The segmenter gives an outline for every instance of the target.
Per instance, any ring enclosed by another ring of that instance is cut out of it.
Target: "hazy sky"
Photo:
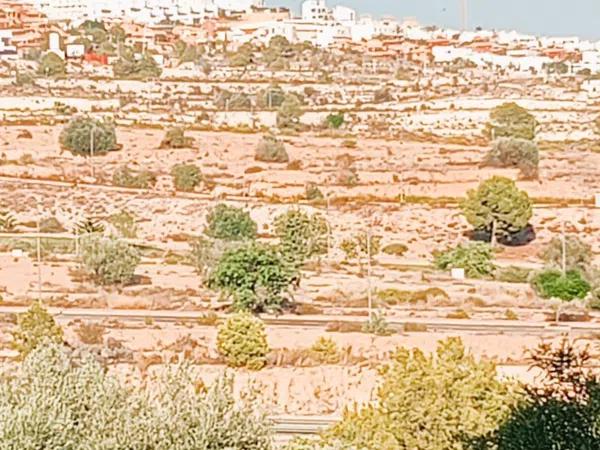
[[[469,25],[472,29],[478,26],[490,29],[514,29],[524,32],[541,35],[571,36],[575,35],[600,41],[600,0],[469,0]],[[354,8],[360,12],[378,16],[384,14],[392,15],[400,19],[404,17],[414,16],[422,23],[456,28],[460,25],[459,0],[328,0],[328,5],[342,4]],[[299,12],[302,0],[267,0],[267,4],[272,5],[287,6]]]

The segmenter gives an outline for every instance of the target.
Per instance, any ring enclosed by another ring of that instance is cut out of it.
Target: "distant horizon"
[[[494,0],[468,0],[469,6],[468,29],[473,30],[478,27],[485,29],[510,31],[515,30],[521,33],[542,36],[575,36],[594,41],[600,40],[600,28],[598,22],[600,15],[600,0],[572,0],[568,3],[563,0],[505,0],[501,2]],[[459,0],[379,0],[375,3],[364,0],[327,0],[328,6],[343,5],[356,9],[359,14],[370,14],[376,17],[387,15],[395,16],[400,22],[403,18],[413,17],[425,26],[433,25],[445,28],[460,29]],[[303,0],[267,0],[268,6],[287,6],[298,15]]]

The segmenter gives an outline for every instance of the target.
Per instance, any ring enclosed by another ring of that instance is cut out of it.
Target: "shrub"
[[[468,244],[460,244],[453,248],[434,254],[436,267],[442,270],[446,270],[454,268],[460,268],[464,269],[467,276],[473,278],[479,278],[487,276],[493,273],[495,267],[492,261],[494,256],[492,248],[488,244],[482,243],[470,243]]]
[[[457,450],[466,449],[465,441],[495,430],[508,416],[515,401],[515,389],[514,384],[498,381],[495,364],[477,360],[466,352],[460,338],[451,338],[440,342],[435,355],[425,355],[419,350],[398,349],[392,357],[391,362],[381,370],[383,379],[377,392],[377,402],[361,409],[347,409],[342,421],[323,434],[327,444],[341,443],[349,448],[366,449]]]
[[[286,163],[290,161],[284,145],[281,141],[272,136],[264,136],[258,145],[255,152],[255,161],[267,162]]]
[[[149,171],[133,172],[126,164],[116,169],[113,173],[112,181],[114,185],[122,187],[142,189],[148,189],[156,184],[156,175]]]
[[[567,271],[565,275],[560,271],[551,269],[545,270],[535,275],[532,280],[532,286],[540,297],[547,299],[550,298],[557,298],[566,301],[570,301],[576,299],[582,299],[590,292],[591,288],[590,284],[585,280],[579,271],[575,270]]]
[[[236,243],[217,239],[197,238],[191,244],[191,251],[189,257],[192,264],[205,282],[209,280],[212,272],[226,251],[235,248]]]
[[[208,386],[204,385],[195,370],[187,365],[171,368],[152,378],[152,383],[145,383],[140,379],[121,381],[92,357],[81,358],[77,353],[67,354],[68,350],[55,346],[37,348],[7,377],[0,378],[0,448],[13,449],[109,449],[137,449],[142,445],[145,449],[212,450],[274,450],[270,420],[254,396],[244,391],[238,400],[234,395],[233,378],[223,374]]]
[[[35,84],[35,74],[30,71],[23,72],[17,71],[16,73],[15,80],[15,84],[18,86],[30,86]]]
[[[394,288],[385,289],[377,292],[378,299],[388,305],[401,305],[406,303],[413,304],[421,302],[427,302],[438,299],[445,300],[449,300],[450,298],[448,294],[443,290],[437,287],[433,287],[422,290],[414,291],[399,290]]]
[[[308,215],[307,213],[298,209],[290,209],[286,213],[282,214],[275,218],[274,225],[275,236],[279,238],[281,250],[288,260],[294,263],[301,264],[307,259],[317,255],[322,255],[327,253],[327,241],[329,233],[329,227],[327,221],[319,214]]]
[[[379,336],[390,336],[394,334],[394,330],[390,327],[385,318],[383,314],[374,313],[371,319],[363,324],[362,330],[364,333],[373,334]]]
[[[52,343],[61,344],[63,341],[63,331],[61,328],[40,302],[34,302],[26,312],[18,315],[17,320],[17,328],[12,334],[13,340],[12,347],[19,352],[20,357],[24,358],[42,344]]]
[[[250,97],[246,94],[242,92],[232,92],[225,90],[218,91],[218,95],[214,101],[216,107],[224,109],[235,110],[250,110],[252,107],[252,101]]]
[[[501,282],[516,283],[527,283],[532,272],[531,269],[514,266],[509,266],[507,267],[499,267],[495,269],[494,275],[494,279]]]
[[[112,238],[105,238],[92,233],[81,238],[81,247],[80,247],[82,262],[88,273],[98,282],[102,284],[124,284],[130,282],[133,278],[135,270],[141,259],[138,250],[125,242]]]
[[[302,104],[299,98],[292,94],[288,94],[283,102],[278,109],[277,113],[276,122],[277,127],[281,129],[289,129],[298,130],[300,127],[300,117],[303,115]]]
[[[578,237],[573,235],[565,236],[566,264],[566,270],[578,270],[585,273],[591,265],[593,257],[591,245],[587,244]],[[542,259],[548,267],[556,269],[562,269],[563,246],[561,237],[554,237],[550,242],[543,250],[540,255]]]
[[[185,131],[183,128],[178,127],[169,129],[166,133],[164,137],[160,144],[159,148],[164,149],[173,149],[190,148],[193,144],[194,141],[193,138],[185,136]]]
[[[344,239],[340,245],[340,249],[345,253],[347,260],[357,259],[359,264],[362,265],[362,258],[368,258],[370,250],[371,259],[380,252],[381,244],[381,237],[374,235],[369,236],[365,231],[357,234],[350,238]]]
[[[399,243],[395,243],[385,246],[382,250],[382,252],[389,255],[398,256],[402,256],[408,251],[408,247],[406,245]]]
[[[10,211],[0,211],[0,231],[5,232],[9,232],[14,230],[17,224],[17,221],[13,215]]]
[[[337,345],[331,338],[327,337],[321,337],[310,347],[310,354],[315,360],[321,364],[335,364],[339,363],[341,358],[340,352]]]
[[[115,126],[113,122],[108,120],[98,120],[85,116],[75,118],[68,123],[61,133],[59,139],[61,146],[76,155],[90,156],[93,143],[93,151],[94,155],[104,154],[109,151],[116,149],[117,145]],[[93,140],[92,137],[92,129],[93,131]]]
[[[123,238],[131,239],[135,239],[137,236],[137,227],[135,218],[132,214],[125,210],[123,210],[120,212],[112,215],[109,219],[109,221],[115,228]]]
[[[326,118],[326,123],[328,127],[328,128],[335,129],[339,129],[344,123],[344,114],[345,113],[342,112],[335,114],[329,114]]]
[[[74,230],[74,234],[80,235],[93,234],[100,234],[105,231],[105,227],[102,223],[91,217],[88,217],[83,220],[75,225]]]
[[[257,95],[256,101],[258,109],[273,108],[279,108],[285,100],[285,93],[281,87],[277,84],[273,84],[265,89],[260,91]]]
[[[473,226],[476,231],[484,231],[491,232],[495,223],[496,236],[500,236],[521,231],[527,227],[528,222],[532,216],[532,204],[526,192],[518,190],[513,180],[495,176],[481,183],[478,189],[467,191],[467,197],[460,205],[466,220]]]
[[[204,231],[206,235],[212,238],[228,241],[239,241],[255,239],[257,231],[257,225],[248,212],[240,208],[223,204],[219,204],[208,213],[207,220],[207,226]]]
[[[539,151],[537,145],[532,141],[523,139],[507,138],[500,138],[494,141],[493,147],[487,155],[484,161],[484,165],[495,167],[513,168],[518,168],[525,179],[534,179],[538,177],[539,155]]]
[[[52,52],[47,52],[41,59],[37,70],[38,74],[43,76],[50,77],[60,76],[66,74],[66,64],[64,60],[60,58],[57,54]]]
[[[203,179],[200,168],[192,164],[185,164],[177,164],[171,168],[171,175],[173,178],[173,183],[176,190],[188,192],[194,190],[199,185],[200,185]]]
[[[66,230],[58,220],[54,217],[51,217],[40,220],[39,229],[41,233],[62,233],[66,231]]]
[[[496,138],[504,137],[531,140],[535,138],[537,123],[534,116],[514,102],[509,102],[498,106],[493,109],[490,114],[490,121],[486,126],[486,134],[491,137]]]
[[[319,200],[323,199],[324,198],[323,194],[317,185],[313,183],[309,183],[306,185],[305,192],[305,198],[310,201]]]
[[[88,345],[102,345],[104,336],[106,333],[105,327],[99,324],[95,323],[81,323],[76,330],[77,335],[82,343]]]
[[[121,57],[112,65],[114,77],[116,78],[142,80],[146,80],[150,78],[159,78],[163,70],[158,65],[152,56],[147,53],[143,55],[141,59],[136,59],[130,49],[126,49],[126,51],[121,50],[120,53]]]
[[[233,307],[237,310],[247,310],[255,312],[270,311],[277,311],[282,308],[286,300],[285,293],[298,276],[296,270],[288,264],[277,250],[269,245],[250,242],[240,247],[226,251],[218,263],[209,280],[210,287],[219,289],[225,294],[233,298]]]
[[[266,357],[269,351],[265,329],[265,327],[262,321],[248,313],[237,313],[226,320],[223,324],[218,327],[217,346],[220,355],[224,357],[228,365],[232,367],[244,367],[253,370],[259,370],[265,366],[267,361]]]

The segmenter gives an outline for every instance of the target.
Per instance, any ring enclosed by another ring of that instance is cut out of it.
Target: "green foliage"
[[[296,95],[288,94],[283,102],[278,109],[277,113],[276,122],[278,128],[282,129],[299,130],[300,126],[300,119],[303,113],[302,107],[302,103]]]
[[[310,354],[315,360],[321,364],[335,364],[339,363],[341,356],[339,349],[336,343],[329,337],[325,337],[321,336],[310,348]]]
[[[17,328],[12,334],[13,340],[12,347],[19,352],[20,357],[24,358],[42,344],[53,343],[60,344],[63,340],[63,332],[61,328],[40,302],[34,302],[28,310],[17,317]]]
[[[160,144],[160,149],[174,149],[189,148],[192,146],[194,141],[193,138],[185,136],[185,130],[179,127],[175,127],[170,129],[166,132],[164,137]]]
[[[35,84],[35,74],[30,71],[20,72],[22,71],[17,71],[16,73],[15,80],[15,84],[18,86],[30,86]]]
[[[217,348],[220,355],[224,357],[228,365],[232,367],[244,367],[253,370],[260,370],[266,365],[267,361],[266,357],[269,351],[264,323],[260,319],[253,316],[249,313],[242,312],[235,314],[227,319],[223,324],[218,327],[217,342]]]
[[[267,47],[263,52],[262,58],[265,64],[272,68],[271,66],[278,61],[283,59],[284,54],[285,54],[291,49],[291,45],[289,41],[283,36],[278,35],[271,38]]]
[[[494,176],[480,184],[478,188],[467,192],[467,197],[460,205],[466,220],[477,230],[492,231],[494,221],[496,224],[496,236],[522,231],[527,225],[532,216],[532,204],[526,192],[518,189],[514,181],[503,177]]]
[[[575,299],[583,299],[591,289],[590,284],[586,281],[578,270],[573,270],[567,271],[565,275],[560,270],[549,269],[538,273],[533,278],[531,282],[533,287],[540,297],[545,298],[557,298],[566,301],[571,301]]]
[[[449,300],[449,296],[443,289],[436,287],[431,287],[426,289],[415,291],[400,290],[395,288],[389,288],[377,292],[377,296],[379,300],[390,306],[397,305],[402,305],[407,303],[411,304],[415,304],[420,302],[425,303],[431,300]]]
[[[61,146],[76,155],[82,155],[87,156],[91,154],[92,146],[94,155],[104,154],[109,151],[117,149],[117,141],[114,122],[107,120],[98,120],[85,116],[73,118],[62,131],[59,138]]]
[[[250,110],[252,107],[252,101],[250,97],[246,94],[242,92],[231,92],[227,90],[220,90],[217,95],[214,101],[216,107],[223,109],[232,110]]]
[[[200,168],[197,165],[180,163],[172,167],[171,171],[171,175],[173,178],[173,183],[176,190],[188,192],[192,191],[199,185],[200,185],[203,179]]]
[[[149,171],[144,171],[136,172],[132,170],[126,165],[122,165],[116,169],[113,173],[112,181],[114,185],[122,187],[142,189],[146,189],[150,188],[156,184],[156,175]]]
[[[10,232],[14,230],[17,224],[17,221],[14,216],[10,211],[4,211],[0,210],[0,232]]]
[[[305,192],[305,196],[307,200],[311,201],[316,200],[320,200],[324,198],[323,194],[317,185],[313,183],[308,183],[306,186]]]
[[[374,313],[371,319],[363,324],[362,330],[364,333],[373,334],[377,336],[389,336],[394,334],[394,330],[390,327],[386,320],[383,314]]]
[[[493,273],[495,269],[493,262],[494,255],[493,250],[490,245],[483,243],[469,243],[467,244],[460,244],[453,248],[434,254],[436,267],[441,270],[446,270],[454,268],[461,268],[465,270],[465,274],[471,278],[479,278],[487,276]]]
[[[279,238],[281,251],[286,257],[290,261],[297,264],[301,264],[306,260],[317,255],[322,255],[327,253],[327,239],[329,232],[329,227],[326,220],[319,214],[310,215],[305,212],[298,209],[290,209],[286,213],[282,214],[275,218],[274,225],[275,235]]]
[[[124,42],[127,36],[125,31],[120,25],[116,24],[110,28],[110,34],[112,42],[116,44],[119,44]]]
[[[215,239],[197,238],[191,244],[191,251],[189,257],[191,262],[206,283],[210,279],[210,275],[226,251],[236,247],[236,243],[234,242]]]
[[[508,419],[497,429],[487,435],[474,439],[470,447],[474,450],[518,450],[529,449],[552,450],[597,450],[600,439],[600,379],[587,369],[592,360],[588,348],[576,347],[565,339],[557,345],[542,343],[531,353],[532,367],[538,370],[541,374],[533,385],[526,386],[527,396],[514,407]]]
[[[256,147],[255,156],[256,161],[275,163],[285,163],[289,162],[289,157],[285,149],[284,143],[273,136],[269,135],[265,135]]]
[[[249,43],[245,43],[239,47],[237,51],[229,55],[229,64],[234,67],[246,67],[253,63],[253,54],[255,50],[254,46]]]
[[[123,210],[118,213],[114,214],[110,216],[109,221],[123,238],[131,239],[135,239],[137,236],[137,226],[135,218],[132,214],[125,210]]]
[[[358,410],[347,410],[342,421],[325,434],[325,442],[332,444],[338,442],[352,448],[364,450],[400,449],[423,450],[462,450],[467,448],[465,441],[493,430],[507,418],[515,398],[515,387],[511,384],[497,380],[496,368],[493,363],[475,360],[473,356],[467,353],[459,338],[450,338],[439,343],[436,354],[428,356],[417,350],[397,349],[390,364],[381,370],[383,378],[377,393],[377,403]]]
[[[153,376],[148,383],[137,380],[120,381],[90,356],[78,357],[57,346],[46,346],[33,351],[13,373],[0,379],[0,448],[62,450],[73,449],[107,450],[137,449],[168,450],[273,450],[271,424],[255,396],[246,394],[239,400],[234,396],[233,379],[228,376],[219,376],[209,387],[204,387],[195,370],[185,365],[167,370],[165,374]]]
[[[344,114],[345,113],[342,112],[335,114],[329,114],[326,118],[326,123],[329,128],[334,129],[339,129],[344,123]]]
[[[61,76],[66,74],[66,64],[64,60],[59,57],[56,53],[52,52],[47,52],[41,59],[37,71],[39,75],[48,77],[52,77]]]
[[[160,77],[162,70],[151,55],[145,54],[139,59],[135,58],[131,49],[126,48],[121,50],[121,58],[113,64],[113,75],[117,78],[143,80]]]
[[[350,238],[344,239],[340,244],[340,248],[345,254],[347,260],[358,259],[359,264],[361,264],[363,258],[368,258],[369,250],[371,255],[371,259],[378,254],[381,248],[381,237],[379,236],[371,235],[369,240],[366,231],[355,235]]]
[[[511,138],[499,138],[493,142],[493,147],[487,155],[484,161],[485,165],[494,167],[517,168],[520,170],[522,176],[527,179],[535,179],[538,177],[539,155],[539,150],[536,144],[530,140]]]
[[[490,121],[486,126],[486,134],[491,137],[498,138],[504,137],[531,140],[535,138],[537,122],[534,116],[514,102],[509,102],[498,106],[493,109],[490,114]]]
[[[583,241],[578,236],[572,235],[565,236],[566,270],[578,270],[584,273],[588,270],[591,265],[593,257],[592,249],[590,245]],[[543,250],[540,255],[542,259],[549,268],[562,269],[563,246],[561,237],[554,237],[550,242]]]
[[[95,234],[100,234],[105,231],[105,227],[102,223],[95,219],[91,217],[86,217],[85,219],[75,225],[74,230],[74,234],[80,235]]]
[[[135,270],[140,261],[140,255],[137,249],[123,241],[118,240],[114,238],[107,238],[93,234],[88,234],[81,238],[81,259],[84,267],[89,274],[98,282],[105,285],[114,284],[124,284],[129,282],[133,279]]]
[[[219,204],[208,213],[207,220],[207,226],[204,231],[206,235],[212,238],[228,241],[239,241],[255,239],[257,231],[257,225],[248,212],[240,208],[223,204]]]
[[[254,242],[248,242],[242,246],[226,251],[209,278],[209,286],[220,290],[225,294],[233,298],[233,308],[239,311],[250,311],[254,312],[271,311],[277,311],[282,308],[286,300],[285,294],[293,282],[298,278],[298,274],[294,267],[287,263],[277,249],[271,246]]]

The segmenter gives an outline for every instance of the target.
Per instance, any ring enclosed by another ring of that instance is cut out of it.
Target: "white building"
[[[333,19],[337,22],[343,25],[347,26],[351,26],[356,23],[357,19],[356,11],[350,8],[344,6],[338,5],[333,8],[332,13]]]
[[[325,0],[307,0],[302,3],[302,20],[309,22],[319,22],[333,20],[333,14],[332,10],[327,7]]]
[[[17,59],[17,52],[16,47],[12,45],[12,40],[13,36],[11,30],[0,30],[0,60],[5,59]]]

